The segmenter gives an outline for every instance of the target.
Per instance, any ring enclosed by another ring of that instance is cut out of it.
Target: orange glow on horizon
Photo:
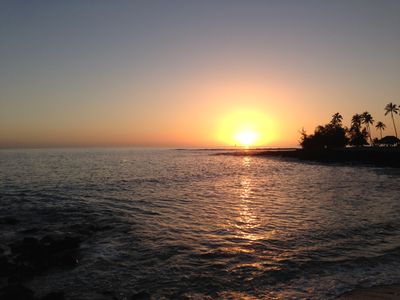
[[[227,114],[221,119],[217,136],[218,141],[226,145],[233,146],[233,145],[246,147],[247,148],[251,146],[265,146],[276,140],[276,129],[273,120],[265,114],[257,110],[239,109],[238,110]]]

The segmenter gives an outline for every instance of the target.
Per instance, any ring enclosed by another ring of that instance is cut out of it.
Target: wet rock
[[[62,238],[55,238],[51,236],[46,236],[40,240],[40,243],[50,251],[48,252],[55,253],[79,248],[80,242],[81,242],[80,238],[71,236],[66,236]]]
[[[79,238],[71,236],[62,236],[60,237],[46,236],[40,240],[32,237],[26,237],[22,240],[9,245],[11,250],[12,256],[15,264],[13,273],[17,277],[19,275],[27,277],[38,274],[47,269],[54,267],[58,267],[73,266],[77,264],[78,260],[78,252],[81,240]]]
[[[1,255],[0,258],[0,276],[4,276],[7,275],[12,267],[12,265],[9,261],[6,256]]]
[[[30,289],[18,283],[14,284],[10,284],[4,288],[0,290],[0,299],[3,300],[65,300],[65,297],[63,292],[52,292],[42,297],[36,298],[38,297],[34,297],[34,292]]]
[[[29,255],[30,253],[30,249],[32,246],[33,250],[36,248],[37,248],[39,242],[36,238],[30,237],[26,237],[21,241],[20,241],[13,243],[9,245],[11,250],[12,254],[17,255]]]
[[[53,260],[52,262],[59,265],[70,266],[76,265],[78,262],[78,252],[81,241],[81,239],[77,237],[66,236],[66,237],[59,239],[55,239],[50,237],[46,237],[41,240],[41,242],[48,250]]]
[[[12,284],[14,285],[9,285],[4,288],[0,291],[0,299],[5,300],[35,300],[33,291],[26,287],[20,284]]]
[[[50,293],[38,299],[39,300],[64,300],[65,298],[64,293],[62,292],[54,292]]]
[[[15,225],[20,222],[16,219],[16,218],[8,216],[4,216],[6,217],[1,217],[0,220],[0,224],[9,225]]]
[[[149,300],[151,299],[151,295],[149,293],[145,292],[139,292],[139,293],[132,295],[129,300]]]
[[[81,235],[75,235],[68,233],[66,234],[49,234],[41,238],[29,236],[7,245],[7,248],[0,247],[0,279],[2,285],[9,284],[0,290],[0,300],[4,300],[13,299],[17,300],[21,299],[28,300],[65,300],[64,292],[53,292],[41,297],[34,297],[33,291],[21,284],[45,272],[50,269],[56,268],[57,269],[76,266],[78,262],[80,245],[82,241]]]
[[[20,231],[20,233],[25,234],[35,234],[39,232],[39,228],[34,227],[32,228],[25,229]]]

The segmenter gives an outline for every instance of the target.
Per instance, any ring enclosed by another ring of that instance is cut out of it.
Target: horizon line
[[[293,149],[300,148],[300,146],[252,146],[248,147],[244,146],[150,146],[128,145],[28,145],[24,146],[0,146],[0,150],[10,150],[49,149],[83,149],[87,148],[92,149],[99,148],[97,149],[125,148],[148,149],[158,149],[181,150],[255,150],[278,149]]]

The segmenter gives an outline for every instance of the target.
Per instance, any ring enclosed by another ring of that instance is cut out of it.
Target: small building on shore
[[[376,142],[376,145],[380,146],[389,147],[393,147],[400,146],[400,139],[394,136],[386,136]]]

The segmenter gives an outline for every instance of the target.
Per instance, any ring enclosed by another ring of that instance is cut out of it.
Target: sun
[[[255,147],[262,147],[269,144],[275,140],[277,129],[273,118],[262,111],[254,109],[239,108],[225,113],[220,120],[215,135],[218,142],[224,145],[244,147],[246,148]]]
[[[257,140],[259,135],[257,132],[249,130],[244,130],[239,132],[235,135],[235,139],[239,144],[240,145],[244,146],[247,148],[253,145],[254,145]]]

